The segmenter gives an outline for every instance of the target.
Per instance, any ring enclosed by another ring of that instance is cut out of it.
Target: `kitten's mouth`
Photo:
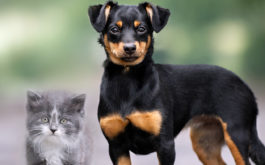
[[[56,134],[52,133],[47,136],[49,139],[58,139],[60,137]]]
[[[54,134],[50,134],[48,137],[53,139],[57,139],[58,137],[58,136]]]
[[[46,141],[50,143],[57,143],[61,141],[59,137],[55,135],[50,135],[46,137]]]

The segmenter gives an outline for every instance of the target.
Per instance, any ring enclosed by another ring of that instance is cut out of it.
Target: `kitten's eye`
[[[117,27],[113,27],[110,29],[111,33],[116,34],[120,32],[119,28]]]
[[[60,122],[62,124],[66,124],[67,122],[67,120],[65,119],[61,119]]]
[[[44,123],[50,122],[48,121],[50,120],[46,117],[44,117],[40,120]]]
[[[143,33],[146,32],[146,28],[142,26],[139,26],[137,29],[137,30],[139,33]]]

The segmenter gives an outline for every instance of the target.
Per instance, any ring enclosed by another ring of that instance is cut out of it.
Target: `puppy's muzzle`
[[[135,60],[139,57],[135,55],[136,49],[136,45],[133,43],[125,43],[123,48],[125,53],[126,53],[124,57],[121,58],[122,60],[130,62]]]
[[[136,45],[133,43],[125,43],[123,48],[126,54],[130,56],[134,54],[136,50]]]

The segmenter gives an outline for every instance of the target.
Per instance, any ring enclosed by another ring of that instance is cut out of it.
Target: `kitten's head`
[[[84,114],[85,94],[75,95],[70,93],[62,92],[50,92],[36,93],[28,90],[27,97],[27,113],[28,111],[27,126],[29,137],[34,141],[39,141],[37,142],[46,141],[52,141],[50,142],[61,141],[67,143],[74,142],[77,137],[81,131],[83,126]]]

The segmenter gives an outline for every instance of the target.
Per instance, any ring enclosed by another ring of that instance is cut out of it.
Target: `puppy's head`
[[[129,66],[137,65],[143,61],[152,43],[152,35],[153,31],[158,32],[166,25],[168,18],[170,14],[169,10],[151,4],[146,2],[142,3],[137,6],[119,5],[111,1],[110,1],[102,5],[91,6],[88,11],[91,23],[97,32],[101,33],[100,42],[104,46],[110,60],[114,63],[118,65]]]

